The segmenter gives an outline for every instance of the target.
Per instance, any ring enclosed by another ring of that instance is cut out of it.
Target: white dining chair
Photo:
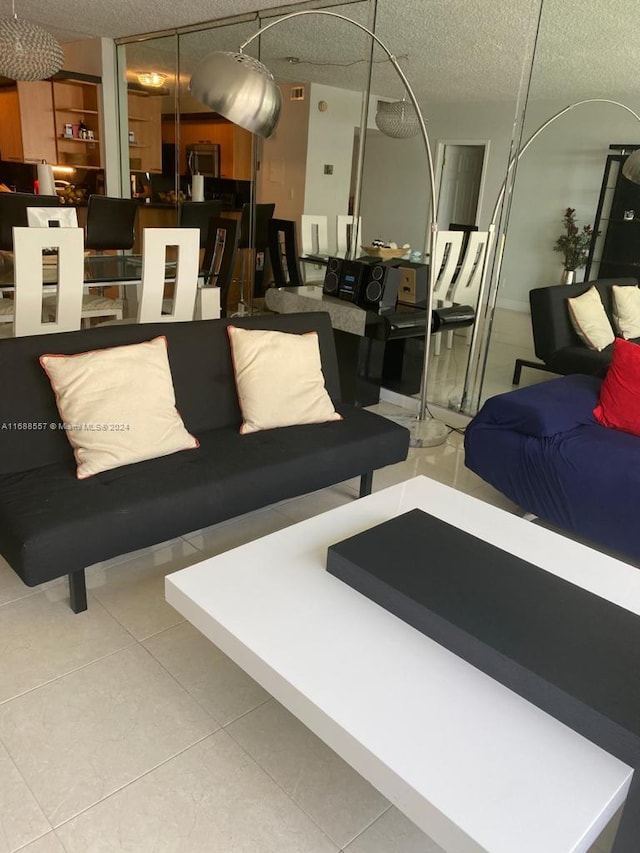
[[[453,282],[459,262],[464,236],[463,232],[457,231],[444,231],[437,231],[434,258],[436,274],[436,279],[433,292],[433,304],[434,308],[451,305],[450,296],[453,286]],[[441,349],[441,335],[434,335],[434,354],[439,356]]]
[[[489,232],[477,231],[470,233],[465,249],[452,283],[448,292],[439,303],[444,306],[463,305],[471,306],[476,313],[483,266],[486,258],[489,240]],[[446,336],[447,349],[452,347],[454,331],[447,331]],[[435,335],[434,354],[439,355],[441,335]],[[471,341],[473,325],[467,327],[467,343]],[[454,234],[459,232],[440,232],[437,239],[440,240],[440,234]]]
[[[328,222],[327,215],[301,214],[301,249],[303,256],[308,254],[324,256],[329,254],[328,235]]]
[[[193,320],[198,286],[200,244],[200,230],[196,228],[147,228],[143,230],[142,277],[137,318],[138,323],[182,321]],[[164,298],[165,284],[167,280],[166,253],[168,247],[176,247],[175,276],[172,298]]]
[[[81,228],[47,228],[13,227],[14,269],[13,332],[15,336],[22,336],[78,330],[81,326],[81,318],[84,274],[84,236]],[[46,256],[54,259],[57,270],[56,294],[45,298],[49,305],[44,305],[43,295],[44,287],[43,250],[57,250],[57,255]]]
[[[351,250],[357,254],[360,250],[361,228],[361,216],[355,222],[353,216],[339,214],[336,219],[336,238],[337,254],[343,254],[348,250],[351,241]]]

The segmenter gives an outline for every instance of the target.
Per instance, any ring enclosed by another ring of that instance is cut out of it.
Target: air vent
[[[300,101],[304,100],[304,87],[301,86],[291,87],[290,101]]]

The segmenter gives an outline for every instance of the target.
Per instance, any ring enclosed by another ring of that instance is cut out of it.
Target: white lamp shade
[[[46,79],[59,71],[63,64],[64,56],[62,49],[56,40],[42,28],[15,18],[0,20],[0,74],[13,80],[30,81]]]
[[[191,78],[189,89],[193,96],[230,121],[262,137],[270,137],[278,121],[282,101],[280,91],[270,71],[259,61],[243,53],[215,52],[204,59]]]
[[[412,105],[403,100],[395,102],[380,102],[375,118],[376,125],[385,135],[396,138],[408,138],[417,135],[420,129],[417,114]]]

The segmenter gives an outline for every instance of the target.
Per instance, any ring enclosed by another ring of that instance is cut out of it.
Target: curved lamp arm
[[[435,266],[431,261],[435,256],[435,244],[437,232],[437,216],[438,200],[434,164],[431,146],[424,119],[412,87],[394,55],[374,32],[360,23],[341,14],[326,10],[303,10],[294,12],[279,18],[261,28],[239,46],[240,54],[253,41],[270,29],[285,21],[306,15],[321,15],[338,19],[352,24],[372,38],[386,54],[405,87],[417,117],[421,135],[426,148],[431,202],[429,209],[428,229],[425,238],[424,253],[429,256],[426,316],[430,319],[433,308],[433,294],[436,276]],[[418,420],[425,420],[427,416],[427,386],[431,329],[431,323],[427,320],[424,341],[425,349],[422,374]],[[353,217],[355,222],[359,213],[359,198],[355,198]]]
[[[566,106],[550,117],[536,129],[511,159],[508,166],[506,176],[501,186],[493,209],[489,226],[489,241],[485,255],[478,295],[477,306],[479,311],[484,298],[487,276],[488,260],[498,213],[504,199],[507,183],[514,167],[539,135],[557,119],[579,106],[594,103],[605,103],[620,107],[632,115],[640,123],[640,115],[623,103],[608,99],[600,98],[591,98],[575,102]],[[473,364],[477,354],[480,324],[476,321],[473,328],[468,362],[468,366],[462,398],[461,406],[463,410],[468,397],[470,380],[469,373],[469,367]],[[502,235],[495,257],[495,280],[499,281],[504,250],[504,235]]]

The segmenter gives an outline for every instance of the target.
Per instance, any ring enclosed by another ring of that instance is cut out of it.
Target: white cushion
[[[82,479],[123,465],[198,447],[198,441],[187,432],[175,406],[175,398],[167,352],[166,338],[162,336],[147,342],[71,355],[44,354],[39,361],[49,377],[56,396],[56,402],[77,462],[77,477]]]
[[[613,285],[613,317],[615,326],[621,337],[627,340],[640,337],[640,287]]]
[[[275,331],[243,329],[229,325],[228,329],[239,401],[244,421],[239,432],[244,434],[272,428],[340,420],[341,416],[335,410],[326,390],[321,365],[318,337],[316,332],[300,335]]]
[[[601,351],[614,342],[615,337],[612,327],[601,300],[600,295],[596,287],[592,286],[588,291],[577,297],[567,299],[571,321],[576,332],[586,345],[591,349]]]

